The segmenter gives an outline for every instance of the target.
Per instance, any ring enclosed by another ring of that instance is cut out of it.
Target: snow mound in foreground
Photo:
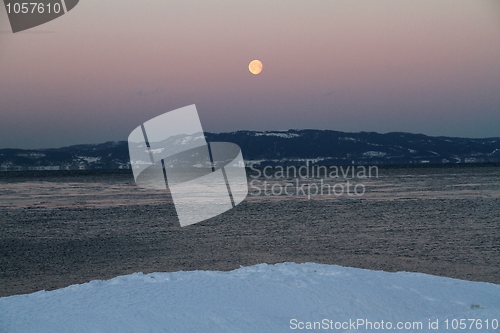
[[[317,331],[350,332],[381,331],[391,323],[391,331],[420,332],[446,332],[446,319],[451,333],[453,324],[467,323],[467,328],[461,332],[499,332],[493,327],[500,319],[500,285],[480,282],[471,282],[416,273],[393,273],[310,263],[301,264],[284,263],[273,265],[262,264],[238,269],[230,272],[204,271],[144,274],[140,273],[117,277],[107,281],[96,281],[52,291],[0,298],[0,332],[239,332],[280,332],[303,331],[311,327]],[[438,330],[429,328],[429,321],[439,325]],[[411,329],[399,330],[395,327],[400,323]],[[476,328],[480,319],[482,325],[481,329]]]

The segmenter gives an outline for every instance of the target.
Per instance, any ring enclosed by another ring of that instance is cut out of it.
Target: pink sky
[[[0,13],[0,147],[38,148],[126,139],[129,133],[139,124],[162,113],[190,104],[196,103],[205,131],[261,130],[314,128],[347,131],[408,132],[450,136],[475,137],[500,136],[500,3],[494,0],[344,1],[329,0],[325,1],[170,1],[86,0],[60,18],[22,33],[12,34],[3,5]],[[249,74],[247,67],[252,59],[260,59],[265,66],[260,75]]]

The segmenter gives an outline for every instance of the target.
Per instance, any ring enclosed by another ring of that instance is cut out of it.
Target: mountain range
[[[435,137],[418,134],[395,132],[383,134],[372,132],[351,133],[328,130],[289,130],[285,131],[241,131],[225,133],[205,133],[206,141],[211,142],[233,142],[240,146],[247,165],[261,166],[270,165],[303,165],[310,159],[310,164],[325,165],[366,165],[480,163],[500,162],[500,137],[479,139],[448,137]],[[101,169],[130,169],[128,146],[126,141],[99,143],[48,149],[0,149],[0,171],[23,170],[78,170]]]

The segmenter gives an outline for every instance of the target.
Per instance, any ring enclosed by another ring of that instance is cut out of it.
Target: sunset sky
[[[439,136],[480,137],[500,137],[500,0],[420,0],[416,1],[386,0],[369,1],[351,0],[286,0],[238,1],[82,0],[72,11],[53,21],[20,33],[12,34],[3,3],[0,9],[0,148],[44,148],[127,139],[129,133],[140,124],[164,112],[196,103],[204,130],[210,132],[245,130],[327,129],[345,131],[408,132]],[[259,75],[249,73],[248,65],[253,58],[261,60],[264,67]]]

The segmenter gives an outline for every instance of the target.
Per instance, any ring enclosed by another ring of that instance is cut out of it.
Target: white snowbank
[[[417,332],[444,332],[446,318],[451,329],[452,319],[482,319],[482,329],[469,329],[470,321],[466,330],[448,330],[455,332],[499,332],[491,327],[500,317],[500,285],[478,282],[471,282],[416,273],[391,273],[309,263],[305,264],[286,263],[274,265],[263,264],[227,272],[203,271],[147,274],[137,273],[104,281],[95,281],[58,290],[0,298],[0,332],[227,332],[281,332],[304,331],[298,328],[318,320],[323,325],[328,322],[333,332],[370,331],[364,326],[346,328],[346,323],[359,320],[369,321],[374,325],[391,322],[394,331]],[[395,329],[398,322],[422,322],[423,329],[399,330]],[[439,318],[439,330],[428,330],[429,321],[434,322]],[[335,330],[341,323],[345,329]],[[489,330],[485,327],[488,319]]]

